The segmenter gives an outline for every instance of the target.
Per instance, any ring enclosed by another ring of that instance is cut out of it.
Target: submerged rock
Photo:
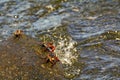
[[[0,78],[6,80],[64,80],[64,78],[62,64],[59,62],[51,68],[50,63],[47,63],[46,65],[44,57],[46,56],[47,52],[44,52],[44,49],[38,43],[38,41],[28,36],[24,35],[21,35],[23,36],[19,39],[15,39],[14,36],[11,37],[1,43],[0,44]]]

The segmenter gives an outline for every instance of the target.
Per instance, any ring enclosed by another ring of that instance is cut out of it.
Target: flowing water
[[[37,39],[39,39],[45,42],[54,42],[54,43],[56,47],[56,53],[62,62],[65,70],[65,73],[66,79],[81,80],[120,80],[120,1],[118,0],[0,0],[0,41],[7,39],[16,29],[21,29],[23,30],[25,34],[29,35]]]

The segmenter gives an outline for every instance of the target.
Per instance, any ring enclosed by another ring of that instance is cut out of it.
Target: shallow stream
[[[52,41],[56,47],[56,53],[62,62],[63,63],[66,75],[66,79],[81,80],[120,80],[120,0],[0,0],[0,41],[7,39],[14,31],[18,29],[23,29],[24,33],[44,42],[50,42]]]

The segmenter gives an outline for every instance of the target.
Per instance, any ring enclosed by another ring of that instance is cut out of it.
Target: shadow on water
[[[120,70],[119,66],[120,62],[120,12],[120,1],[118,0],[64,0],[21,0],[23,1],[16,0],[10,1],[12,0],[4,0],[0,1],[0,39],[1,41],[9,37],[12,33],[14,31],[17,29],[22,29],[25,33],[26,34],[45,42],[53,42],[56,47],[56,52],[63,64],[65,71],[66,75],[66,79],[82,80],[102,80],[106,79],[113,80],[113,79],[118,80],[120,79]]]

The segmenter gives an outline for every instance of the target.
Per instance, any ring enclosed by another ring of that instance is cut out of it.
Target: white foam
[[[74,59],[75,61],[77,56],[76,54],[75,56],[75,52],[78,50],[74,47],[74,44],[76,44],[76,42],[72,40],[63,39],[65,40],[60,40],[59,43],[60,44],[56,46],[57,49],[55,51],[57,55],[60,59],[63,64],[67,64],[72,65]]]

